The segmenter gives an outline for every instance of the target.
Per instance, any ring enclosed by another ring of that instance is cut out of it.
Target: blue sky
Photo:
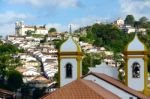
[[[122,18],[124,19],[127,14],[133,14],[137,20],[139,18],[142,16],[147,16],[145,17],[150,18],[149,9],[150,11],[150,0],[0,0],[0,35],[6,36],[6,35],[10,34],[14,34],[14,25],[15,21],[23,21],[28,25],[42,25],[46,24],[48,28],[53,27],[57,27],[55,28],[59,31],[64,31],[68,30],[68,24],[73,24],[73,29],[75,29],[83,26],[90,25],[98,21],[102,22],[107,21],[111,21],[111,22],[117,19],[118,18]]]

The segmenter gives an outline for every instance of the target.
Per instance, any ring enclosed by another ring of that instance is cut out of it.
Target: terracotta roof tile
[[[128,93],[129,93],[141,99],[146,99],[148,98],[144,95],[138,92],[137,91],[130,88],[124,85],[124,84],[117,80],[112,78],[113,77],[110,77],[102,73],[94,73],[92,72],[87,75],[91,75],[90,74],[94,75],[99,78],[102,79],[107,82],[119,88],[120,89],[121,89],[127,92]]]
[[[81,80],[77,80],[70,83],[64,86],[50,94],[47,95],[41,98],[42,99],[120,99],[119,97],[105,89],[100,86],[96,84],[91,81],[80,79]]]
[[[27,71],[27,69],[23,67],[17,67],[16,70],[21,73],[23,73],[23,72]]]
[[[50,83],[52,82],[43,76],[38,76],[31,80],[31,82],[32,82],[36,81],[44,83]]]
[[[94,82],[93,82],[89,80],[90,81],[84,80],[81,81],[89,87],[89,88],[93,90],[98,94],[102,96],[106,99],[113,99],[111,98],[116,99],[121,99],[119,97],[111,92],[100,86]]]
[[[16,94],[12,92],[4,89],[0,89],[0,93],[13,96],[14,95]]]

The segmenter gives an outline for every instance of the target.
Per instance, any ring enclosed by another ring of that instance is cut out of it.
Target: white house
[[[107,75],[113,78],[118,79],[118,69],[119,68],[108,65],[104,62],[103,61],[100,65],[96,65],[96,67],[89,67],[89,72],[91,72],[102,73]]]
[[[48,34],[48,31],[45,26],[26,26],[23,21],[19,22],[16,22],[15,25],[15,29],[16,35],[22,36],[27,35],[27,33],[26,35],[27,31],[31,31],[35,33],[36,34],[41,34],[45,35]]]

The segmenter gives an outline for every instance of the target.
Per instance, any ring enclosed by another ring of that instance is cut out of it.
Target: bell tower
[[[143,94],[147,95],[147,87],[148,79],[147,74],[148,76],[147,67],[147,60],[148,60],[147,56],[148,52],[146,47],[144,43],[140,41],[136,33],[134,38],[127,46],[124,53],[125,59],[125,84],[129,87],[140,92],[145,93]]]
[[[80,78],[82,75],[82,58],[83,54],[81,48],[78,43],[74,40],[73,39],[71,36],[71,34],[69,37],[61,46],[58,53],[58,65],[59,81],[59,86],[61,87],[77,79],[81,79]]]

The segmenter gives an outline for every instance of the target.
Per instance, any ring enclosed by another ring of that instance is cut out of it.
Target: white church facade
[[[23,36],[27,35],[27,31],[31,31],[35,34],[40,34],[44,35],[48,34],[48,29],[47,31],[46,26],[31,26],[25,25],[23,21],[19,21],[21,22],[16,22],[15,25],[15,34],[19,36]]]
[[[94,68],[90,68],[91,73],[90,71],[87,75],[82,76],[82,58],[83,56],[81,48],[78,44],[78,43],[73,40],[71,36],[61,45],[58,55],[59,55],[59,82],[60,88],[53,92],[48,95],[42,97],[41,99],[150,99],[150,89],[148,89],[147,82],[148,84],[148,79],[147,74],[148,76],[147,67],[147,49],[143,43],[138,39],[137,35],[135,35],[134,39],[128,44],[126,49],[124,53],[125,57],[125,82],[122,82],[117,79],[117,69],[113,69],[108,67],[109,66],[104,63],[98,65]]]
[[[140,41],[137,35],[135,35],[134,39],[130,42],[125,50],[124,54],[125,56],[125,74],[126,74],[125,78],[125,82],[126,86],[127,86],[137,91],[144,93],[145,95],[148,94],[147,89],[148,78],[147,75],[148,77],[147,67],[147,63],[148,57],[147,59],[148,51],[144,43]]]
[[[60,87],[65,85],[77,79],[81,79],[80,78],[82,75],[82,52],[80,47],[75,40],[72,40],[74,39],[70,36],[61,46],[59,52],[58,59],[59,57],[58,61],[59,59],[59,74],[60,82],[59,80]]]

